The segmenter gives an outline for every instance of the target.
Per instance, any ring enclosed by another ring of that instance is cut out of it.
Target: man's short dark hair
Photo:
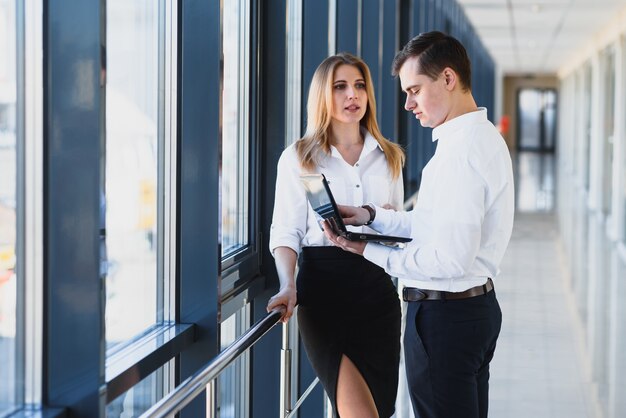
[[[438,31],[433,31],[420,34],[409,41],[395,56],[392,65],[392,75],[397,76],[404,63],[410,58],[417,57],[419,68],[419,73],[426,75],[435,80],[446,67],[453,69],[459,77],[464,90],[471,90],[471,64],[465,48],[458,40],[453,37]]]

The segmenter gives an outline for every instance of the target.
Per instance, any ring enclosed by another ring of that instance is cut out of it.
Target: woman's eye
[[[365,83],[357,83],[356,86],[358,89],[365,89],[366,85],[365,87]]]
[[[340,90],[344,89],[345,88],[345,84],[338,84],[334,86],[335,89]]]

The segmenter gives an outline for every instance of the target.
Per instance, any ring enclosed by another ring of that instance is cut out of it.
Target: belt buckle
[[[402,291],[403,295],[403,299],[406,301],[419,301],[427,298],[427,297],[426,293],[416,288],[404,287]],[[410,299],[409,297],[409,293],[410,293],[412,297]],[[420,297],[415,297],[418,296]]]

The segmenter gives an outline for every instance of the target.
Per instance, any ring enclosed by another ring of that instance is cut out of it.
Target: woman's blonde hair
[[[376,118],[376,105],[373,84],[368,66],[363,60],[348,53],[339,53],[325,59],[317,68],[313,76],[309,90],[307,106],[307,128],[303,137],[296,142],[296,151],[302,167],[308,171],[314,170],[325,154],[330,154],[330,143],[329,132],[333,102],[333,84],[335,70],[341,65],[350,65],[358,68],[364,78],[368,103],[366,111],[360,123],[378,142],[384,153],[393,178],[399,178],[405,159],[405,154],[400,146],[384,138],[379,128]]]

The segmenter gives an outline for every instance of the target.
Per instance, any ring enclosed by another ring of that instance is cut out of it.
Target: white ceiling
[[[459,0],[476,31],[503,74],[544,74],[555,73],[595,36],[617,15],[626,8],[626,0]]]

